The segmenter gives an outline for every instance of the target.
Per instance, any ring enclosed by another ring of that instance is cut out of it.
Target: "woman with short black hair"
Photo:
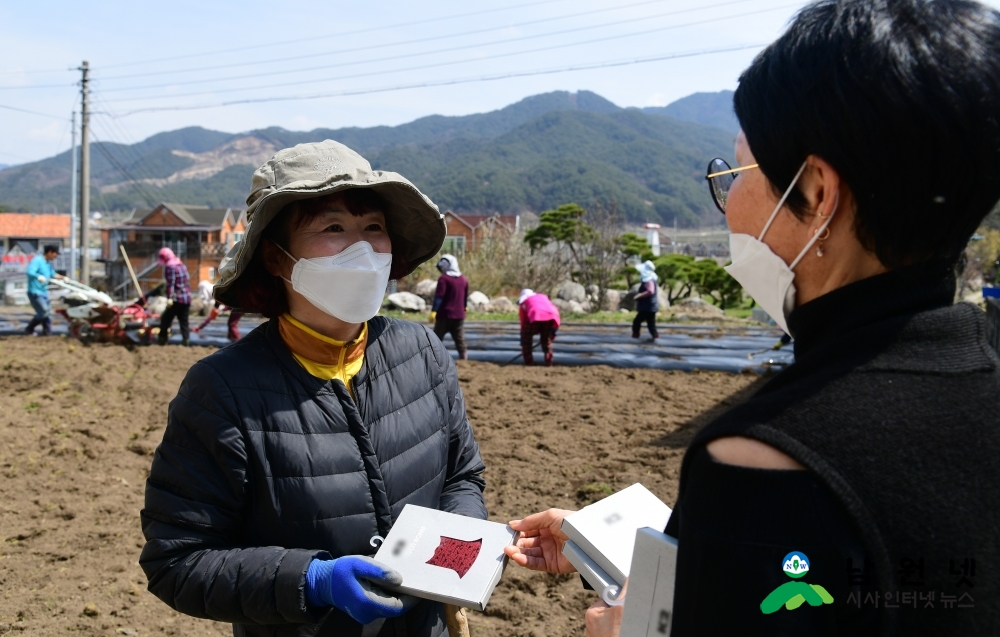
[[[699,431],[684,457],[677,502],[666,532],[679,540],[672,635],[980,635],[1000,633],[1000,359],[986,341],[984,314],[971,304],[954,304],[956,272],[969,237],[1000,197],[1000,14],[977,3],[957,0],[824,0],[803,8],[784,35],[760,54],[742,76],[733,101],[742,129],[736,141],[737,169],[713,159],[707,179],[731,230],[732,263],[727,269],[794,340],[796,360],[748,400]],[[527,534],[510,553],[519,564],[559,573],[569,567],[555,557],[563,539],[557,525],[566,512],[550,510],[511,524]],[[598,603],[587,612],[588,636],[617,635],[622,609]]]

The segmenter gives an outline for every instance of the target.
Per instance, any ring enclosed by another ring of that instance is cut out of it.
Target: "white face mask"
[[[375,316],[381,306],[384,293],[388,282],[392,259],[391,253],[376,253],[369,242],[360,241],[333,256],[304,259],[297,259],[280,246],[281,250],[295,261],[290,282],[294,290],[323,312],[348,323],[363,323]]]
[[[839,205],[839,191],[836,197],[833,211],[791,264],[787,264],[777,255],[762,240],[805,168],[805,161],[798,171],[757,238],[744,234],[730,233],[731,264],[725,267],[726,271],[738,281],[752,298],[771,316],[783,331],[788,332],[787,319],[795,306],[796,289],[794,285],[794,269],[807,252],[824,232],[830,223]]]

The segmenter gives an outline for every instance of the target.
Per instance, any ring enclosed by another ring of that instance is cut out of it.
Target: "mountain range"
[[[719,220],[704,183],[704,168],[713,156],[730,157],[737,124],[732,113],[732,92],[696,93],[664,107],[622,108],[590,91],[546,93],[529,97],[496,111],[463,116],[427,116],[399,126],[356,127],[298,132],[275,127],[234,134],[193,127],[156,134],[138,143],[129,145],[94,139],[91,145],[92,210],[110,211],[152,206],[161,201],[242,208],[252,171],[280,149],[302,142],[330,139],[341,141],[367,158],[376,169],[393,170],[406,176],[444,209],[470,213],[542,211],[571,201],[587,206],[600,201],[615,204],[628,220],[695,225]],[[0,170],[0,204],[8,209],[43,212],[68,209],[71,159],[68,151],[53,157]]]

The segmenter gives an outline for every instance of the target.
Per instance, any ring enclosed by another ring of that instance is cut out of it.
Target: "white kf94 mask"
[[[282,247],[278,246],[287,255],[295,261],[290,280],[293,289],[322,311],[347,323],[363,323],[375,316],[380,308],[389,278],[392,259],[391,253],[376,253],[369,242],[359,241],[333,256],[297,259]]]
[[[730,233],[731,264],[724,269],[739,282],[747,292],[775,321],[782,330],[788,333],[787,320],[795,305],[796,289],[794,285],[794,269],[827,228],[839,206],[839,190],[836,196],[833,211],[791,264],[786,264],[784,260],[773,252],[762,240],[806,167],[804,161],[791,183],[779,201],[772,214],[757,239],[750,235]]]

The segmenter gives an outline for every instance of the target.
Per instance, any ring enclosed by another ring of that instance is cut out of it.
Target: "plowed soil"
[[[0,338],[0,513],[0,635],[230,635],[230,625],[181,616],[147,592],[137,560],[143,542],[138,515],[151,456],[162,435],[167,407],[189,366],[213,349],[172,347],[129,350],[116,346],[82,346],[64,338]],[[487,500],[491,519],[504,522],[551,506],[575,509],[639,480],[669,504],[675,499],[681,455],[695,430],[714,415],[745,398],[762,381],[758,376],[588,367],[548,369],[461,362],[458,373],[487,466]],[[475,637],[545,636],[582,635],[584,610],[597,597],[582,588],[577,576],[549,576],[530,572],[511,564],[484,613],[469,613]]]

